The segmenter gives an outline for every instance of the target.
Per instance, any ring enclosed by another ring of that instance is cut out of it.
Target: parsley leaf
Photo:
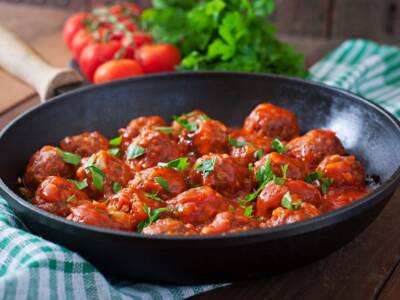
[[[170,210],[171,209],[167,207],[159,208],[153,210],[150,208],[148,206],[145,202],[143,205],[143,210],[144,210],[148,217],[147,219],[139,223],[137,227],[137,230],[140,232],[146,227],[150,225],[154,222],[158,220],[161,214],[162,213]]]
[[[56,148],[56,151],[59,156],[63,159],[65,163],[71,164],[75,166],[79,165],[81,160],[81,156],[76,154],[64,151],[59,148]]]
[[[236,208],[231,205],[230,204],[228,208],[230,212],[235,212],[236,209],[234,209]]]
[[[155,182],[156,182],[165,190],[169,192],[170,190],[169,184],[167,180],[163,177],[154,177]]]
[[[281,185],[285,183],[285,179],[284,178],[280,178],[276,176],[274,176],[274,183],[277,185]]]
[[[248,169],[251,173],[254,169],[254,163],[249,163],[248,165]]]
[[[242,147],[248,144],[245,140],[241,138],[242,139],[236,139],[232,138],[229,134],[228,139],[229,144],[235,147]]]
[[[322,178],[320,179],[321,183],[320,189],[325,195],[333,183],[334,181],[334,179],[328,178]]]
[[[71,202],[75,197],[76,199],[76,194],[72,194],[74,195],[69,196],[66,200],[67,203]]]
[[[192,132],[196,131],[198,128],[197,124],[193,122],[189,122],[188,120],[181,116],[179,117],[174,115],[173,118],[177,123],[189,131]]]
[[[164,132],[168,134],[175,134],[180,132],[178,131],[177,131],[170,127],[166,127],[154,126],[153,129],[156,130]]]
[[[119,137],[114,138],[109,141],[109,145],[114,146],[112,147],[117,147],[121,144],[122,140],[122,136],[117,136]]]
[[[323,173],[322,170],[317,170],[319,171],[313,172],[311,173],[306,176],[305,179],[306,182],[311,183],[317,180],[319,180],[323,177]]]
[[[271,146],[273,150],[281,154],[282,154],[288,151],[288,147],[283,144],[279,139],[274,139],[272,142]]]
[[[129,160],[137,158],[141,156],[145,153],[145,149],[142,147],[136,144],[132,144],[128,147],[127,152],[127,159]]]
[[[121,184],[117,182],[114,182],[113,185],[113,192],[116,194],[117,193],[123,188]]]
[[[264,166],[261,166],[256,173],[256,178],[257,182],[262,183],[266,181],[271,181],[273,178],[274,173],[271,165],[271,161],[270,156]]]
[[[93,184],[95,188],[101,191],[103,190],[104,186],[105,175],[102,170],[95,166],[91,166],[87,168],[90,170],[92,177]]]
[[[120,156],[121,153],[119,148],[112,148],[108,150],[109,154],[116,157]]]
[[[145,193],[145,197],[149,199],[150,199],[161,202],[166,202],[160,198],[157,193]]]
[[[180,172],[185,171],[188,167],[189,169],[190,165],[189,161],[187,157],[183,157],[176,159],[166,163],[164,162],[160,162],[159,161],[158,166],[163,167],[168,167],[173,168],[178,171]]]
[[[258,160],[262,158],[264,156],[264,152],[263,149],[259,149],[255,151],[254,154],[254,158]]]
[[[69,179],[67,180],[75,184],[76,187],[80,190],[82,190],[86,188],[87,186],[88,188],[88,183],[86,178],[82,181],[78,181],[73,179]]]
[[[289,164],[286,164],[281,167],[281,168],[283,176],[283,177],[285,180],[287,176],[287,172],[288,170]]]
[[[251,217],[253,213],[253,205],[249,205],[251,206],[247,206],[244,211],[244,216],[249,217]]]
[[[290,210],[296,210],[300,209],[302,205],[302,201],[300,200],[299,200],[295,203],[293,203],[291,195],[289,191],[282,197],[281,204],[282,206]]]
[[[323,172],[322,170],[318,170],[318,171],[310,173],[310,174],[306,176],[305,181],[309,183],[311,183],[317,180],[320,182],[320,189],[325,195],[333,183],[334,181],[334,179],[328,178],[324,178],[323,176]]]
[[[200,171],[204,176],[208,176],[214,169],[216,159],[214,158],[207,160],[202,161],[196,164],[195,166],[195,170]]]

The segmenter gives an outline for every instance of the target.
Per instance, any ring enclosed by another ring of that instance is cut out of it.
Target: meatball
[[[238,213],[229,211],[227,212],[218,213],[212,223],[202,228],[201,234],[207,235],[225,233],[233,233],[237,232],[246,231],[258,227],[258,223],[255,220]]]
[[[278,208],[281,204],[283,196],[289,191],[293,202],[295,202],[298,200],[312,204],[317,207],[319,207],[321,203],[321,195],[318,189],[314,186],[305,182],[300,180],[296,180],[286,179],[284,184],[277,184],[273,181],[269,182],[263,189],[257,198],[256,209],[256,215],[259,216],[269,217],[272,210]]]
[[[265,136],[261,136],[253,135],[246,134],[241,131],[236,131],[230,134],[230,155],[235,158],[241,164],[245,166],[249,166],[247,165],[254,162],[264,155],[272,151],[271,147],[273,139]]]
[[[365,186],[365,172],[363,167],[360,162],[356,160],[354,156],[348,156],[332,155],[327,157],[318,165],[317,170],[322,171],[324,177],[334,179],[332,187],[339,187],[348,186],[361,187]]]
[[[70,213],[70,208],[84,203],[90,203],[90,201],[86,194],[81,191],[71,182],[64,178],[55,176],[49,176],[42,182],[36,191],[34,199],[32,200],[32,204],[44,210],[57,215],[65,217]]]
[[[74,172],[74,167],[70,164],[64,162],[63,158],[59,155],[56,147],[50,146],[44,146],[32,156],[27,166],[25,173],[24,179],[24,183],[29,187],[34,189],[44,180],[49,176],[56,176],[68,178],[72,177]]]
[[[186,184],[182,172],[179,172],[174,169],[166,167],[153,167],[136,173],[134,178],[129,185],[136,189],[145,191],[147,193],[155,194],[164,200],[169,199],[181,193],[186,190]]]
[[[271,217],[266,223],[259,225],[262,227],[273,227],[286,224],[289,224],[305,220],[319,216],[321,214],[320,210],[313,205],[305,202],[303,202],[300,209],[296,210],[292,210],[280,207],[276,208],[272,213]]]
[[[75,153],[83,157],[89,156],[101,150],[107,150],[109,147],[109,143],[107,138],[95,130],[94,132],[85,132],[78,135],[66,137],[60,143],[60,148],[65,151]]]
[[[275,175],[279,177],[283,177],[283,169],[286,164],[287,166],[286,178],[297,179],[304,179],[308,175],[309,171],[305,163],[298,159],[274,152],[273,152],[263,157],[260,161],[256,161],[253,172],[255,177],[261,167],[265,167],[269,160]]]
[[[143,128],[162,127],[166,126],[165,121],[161,117],[157,116],[149,116],[147,117],[139,117],[135,119],[131,120],[127,127],[119,129],[119,134],[122,138],[121,145],[121,149],[125,152],[133,139],[138,136]]]
[[[93,199],[107,198],[114,194],[114,187],[116,183],[122,186],[126,186],[131,179],[133,178],[134,174],[130,168],[120,159],[111,155],[108,151],[102,150],[88,158],[82,159],[81,164],[76,173],[76,178],[81,181],[87,178],[88,186],[84,191]],[[92,180],[95,175],[96,181]]]
[[[142,233],[149,235],[162,235],[160,234],[167,235],[197,235],[198,233],[196,229],[193,225],[189,224],[185,224],[180,221],[169,218],[164,218],[166,219],[161,219],[156,221],[155,223],[151,224],[143,229]]]
[[[255,108],[245,120],[243,128],[248,133],[280,139],[284,141],[288,141],[295,137],[299,134],[299,126],[295,114],[287,110],[269,103],[262,103]]]
[[[115,217],[107,211],[107,208],[103,205],[99,203],[95,203],[91,204],[85,204],[75,207],[71,208],[71,213],[66,219],[79,223],[101,227],[114,229],[127,230],[132,230],[132,226],[130,221],[130,217],[128,214],[124,214],[120,213],[115,215]]]
[[[215,216],[220,212],[227,211],[229,204],[221,195],[211,188],[207,186],[201,186],[203,187],[193,188],[182,193],[169,201],[168,202],[168,206],[172,208],[172,213],[174,217],[183,222],[198,225],[206,224],[212,221]]]
[[[252,188],[252,182],[250,174],[247,168],[237,163],[235,159],[226,154],[211,154],[209,155],[205,155],[197,160],[189,175],[189,180],[194,184],[198,184],[212,187],[214,189],[218,192],[227,197],[235,197],[242,196],[249,193]]]
[[[137,137],[133,139],[125,155],[125,159],[131,168],[136,171],[144,170],[145,169],[156,166],[158,162],[167,162],[183,156],[176,142],[169,138],[167,134],[163,132],[146,128],[145,127]]]
[[[310,170],[314,170],[319,163],[328,155],[337,154],[342,155],[344,152],[344,148],[341,142],[333,131],[320,129],[316,129],[308,132],[304,135],[300,137],[294,139],[290,141],[287,145],[289,149],[288,154],[301,160],[308,165]]]
[[[206,121],[210,119],[203,111],[199,110],[195,110],[189,113],[185,114],[184,114],[175,119],[172,123],[172,128],[176,131],[181,131],[185,129],[185,127],[181,125],[184,124],[191,124],[195,123],[195,127]]]
[[[367,188],[331,188],[324,196],[322,200],[321,211],[325,212],[329,212],[343,207],[367,195],[371,190]]]

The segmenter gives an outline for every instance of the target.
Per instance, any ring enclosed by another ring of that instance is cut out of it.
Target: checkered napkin
[[[90,264],[77,254],[29,233],[22,222],[14,214],[4,200],[0,198],[0,299],[100,299],[175,299],[180,300],[219,287],[219,285],[183,286],[164,286],[111,279],[107,279]],[[400,49],[387,46],[382,46],[366,40],[349,40],[310,69],[311,79],[342,88],[363,96],[374,101],[400,117]]]

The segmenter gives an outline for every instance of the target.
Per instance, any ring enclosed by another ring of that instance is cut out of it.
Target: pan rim
[[[392,191],[400,181],[400,164],[391,177],[372,192],[360,200],[337,210],[297,223],[279,226],[273,228],[257,229],[242,232],[213,235],[175,236],[157,235],[145,235],[140,233],[97,227],[73,222],[61,217],[51,214],[36,207],[10,189],[0,177],[0,193],[7,201],[14,201],[26,209],[60,224],[70,227],[70,230],[81,230],[88,234],[99,234],[124,238],[154,241],[216,241],[238,241],[250,238],[269,240],[292,236],[317,230],[351,218],[378,202],[391,195]],[[303,85],[308,88],[317,88],[332,92],[338,96],[346,97],[369,107],[375,112],[383,116],[395,126],[400,136],[400,121],[384,108],[362,97],[347,91],[321,83],[303,79],[280,75],[260,73],[214,71],[183,72],[156,74],[124,79],[103,84],[84,87],[55,97],[49,101],[38,105],[26,111],[14,119],[0,131],[0,141],[11,128],[31,114],[47,106],[55,105],[56,101],[65,101],[66,95],[73,95],[101,88],[109,88],[116,85],[151,80],[187,77],[194,77],[198,78],[214,76],[221,77],[227,76],[238,77],[258,77],[269,79],[276,79]]]

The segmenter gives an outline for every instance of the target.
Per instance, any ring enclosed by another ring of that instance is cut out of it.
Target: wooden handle
[[[17,36],[0,25],[0,66],[11,75],[24,82],[36,90],[39,95],[42,102],[44,102],[53,96],[56,88],[79,82],[82,80],[78,73],[71,69],[66,69],[56,68],[50,65],[34,50]]]

